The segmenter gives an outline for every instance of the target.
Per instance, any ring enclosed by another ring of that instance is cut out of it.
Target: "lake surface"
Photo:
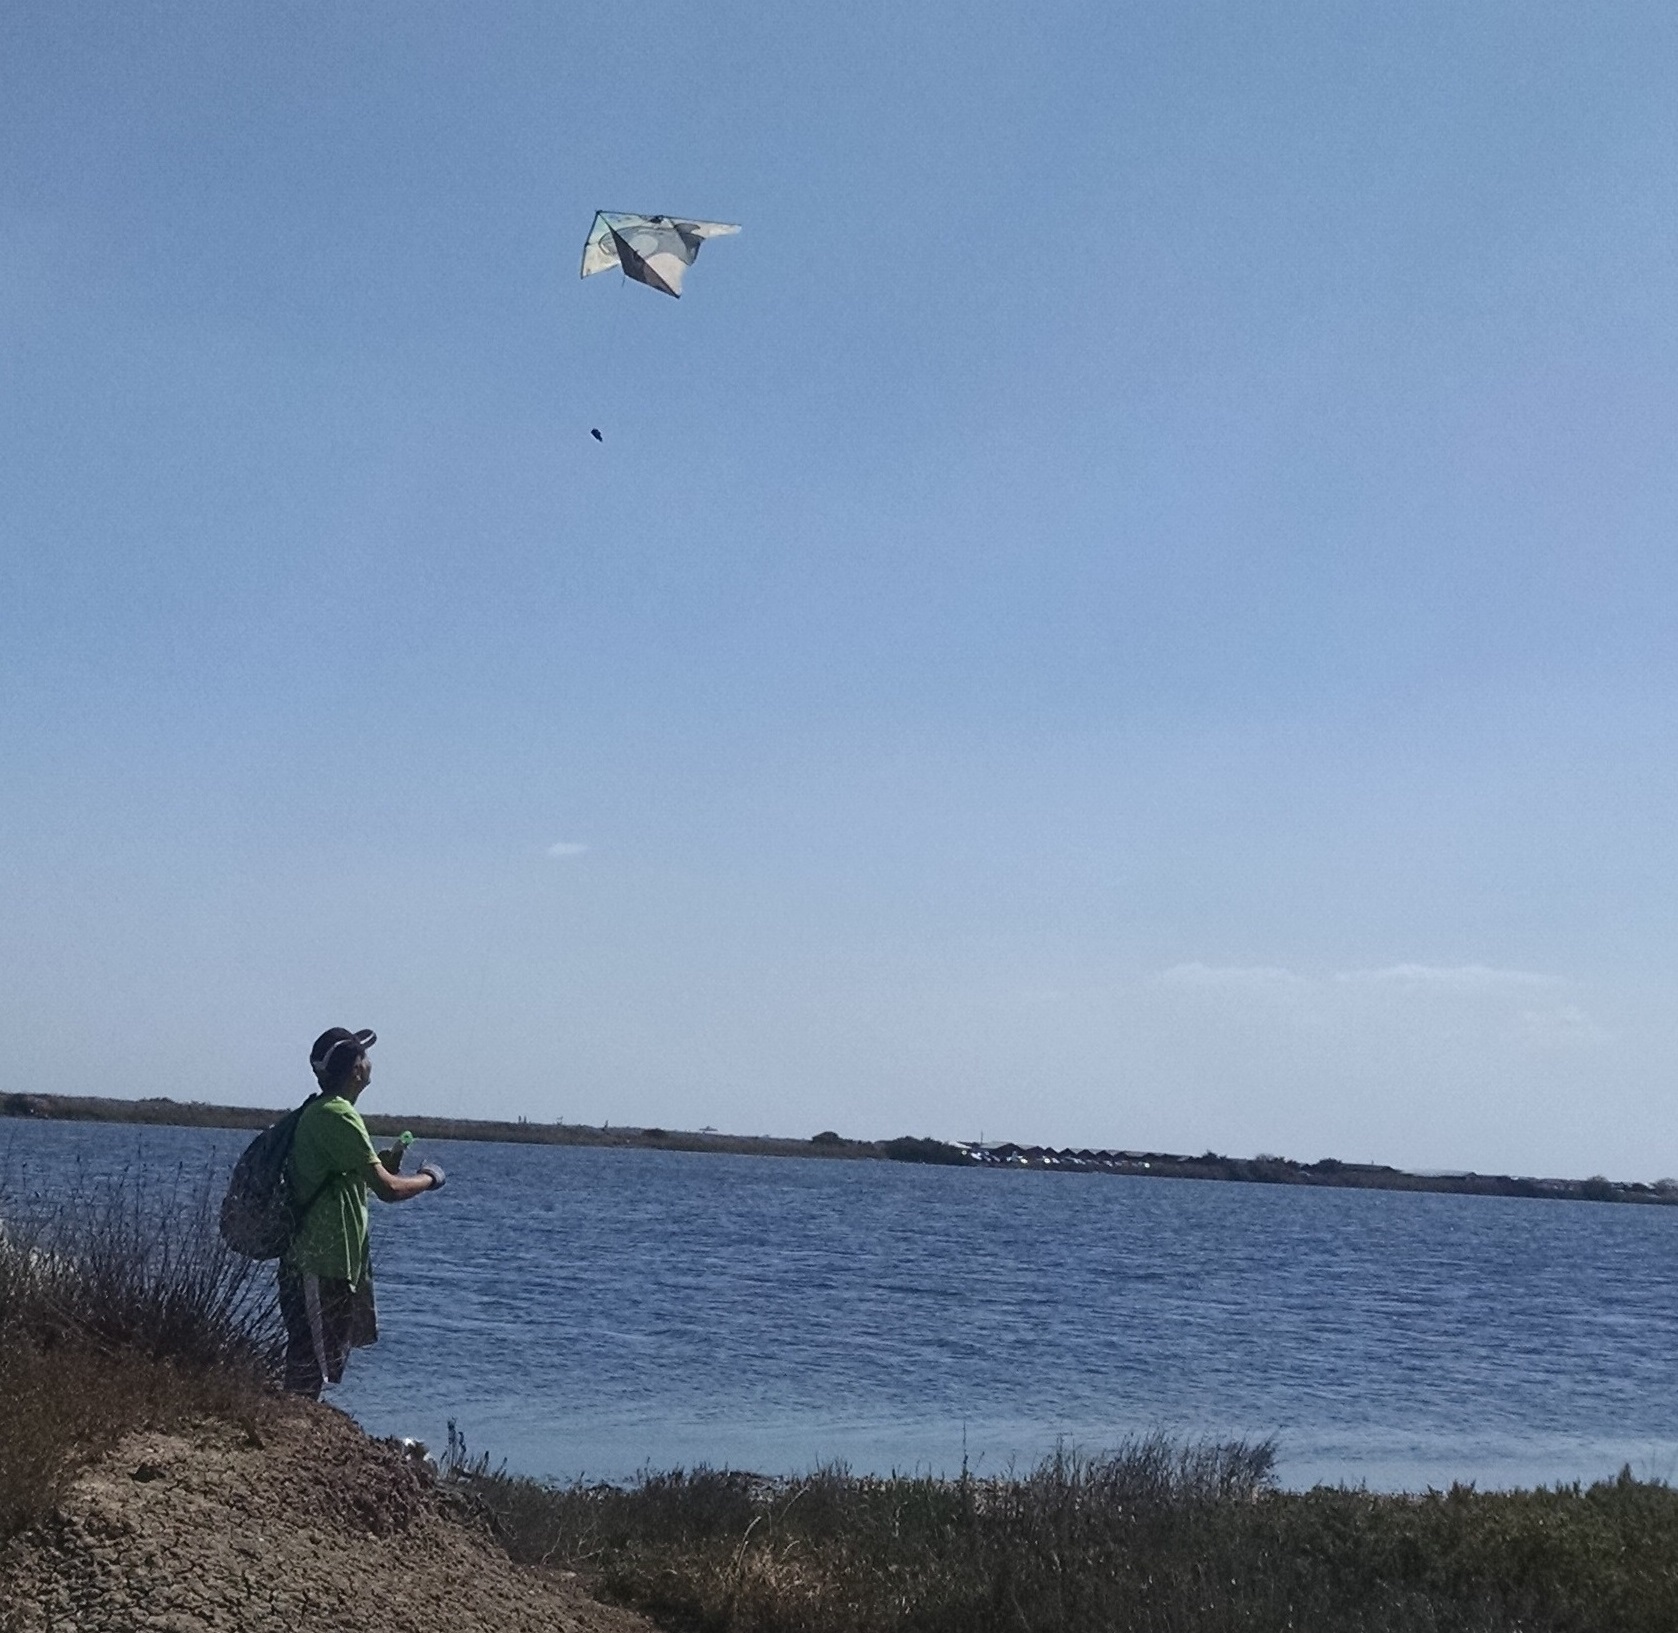
[[[1678,1209],[635,1151],[422,1142],[450,1173],[443,1193],[373,1212],[382,1342],[356,1354],[335,1400],[375,1432],[416,1435],[437,1447],[454,1417],[472,1445],[521,1472],[611,1478],[698,1461],[784,1474],[837,1458],[857,1469],[957,1471],[964,1455],[979,1473],[1027,1465],[1062,1441],[1093,1450],[1154,1428],[1191,1436],[1275,1436],[1284,1480],[1416,1489],[1460,1479],[1490,1486],[1678,1472]],[[50,1194],[126,1172],[159,1186],[226,1169],[249,1135],[220,1131],[0,1122],[0,1168],[12,1193]]]

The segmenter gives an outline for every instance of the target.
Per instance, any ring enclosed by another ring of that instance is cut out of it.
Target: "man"
[[[385,1202],[401,1202],[444,1185],[443,1169],[428,1161],[412,1177],[398,1174],[402,1146],[377,1154],[355,1103],[372,1076],[368,1050],[376,1040],[374,1032],[331,1028],[317,1039],[309,1059],[321,1089],[299,1116],[289,1161],[289,1181],[300,1208],[299,1224],[279,1267],[279,1301],[287,1336],[284,1383],[288,1389],[317,1399],[324,1384],[340,1382],[349,1350],[376,1342],[377,1328],[369,1253],[367,1193],[370,1189]]]

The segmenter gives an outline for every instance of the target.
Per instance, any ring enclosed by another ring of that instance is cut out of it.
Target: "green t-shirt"
[[[286,1255],[286,1262],[298,1272],[346,1281],[357,1287],[370,1272],[366,1169],[378,1159],[363,1120],[348,1099],[336,1095],[308,1102],[298,1121],[290,1161],[293,1195],[309,1205]]]

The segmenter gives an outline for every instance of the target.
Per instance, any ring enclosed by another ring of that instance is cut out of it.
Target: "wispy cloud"
[[[1564,977],[1480,963],[1446,965],[1411,962],[1319,973],[1302,973],[1280,965],[1219,965],[1190,960],[1159,971],[1157,985],[1181,994],[1174,1008],[1185,1004],[1200,1017],[1215,1015],[1232,1023],[1351,1039],[1425,1034],[1436,1046],[1441,1039],[1478,1040],[1479,1045],[1551,1056],[1575,1056],[1619,1042],[1621,1036],[1572,1001],[1578,984]]]
[[[587,852],[589,848],[587,844],[571,841],[558,841],[547,848],[547,856],[557,859],[564,859],[579,856]]]
[[[1172,986],[1265,989],[1323,987],[1327,984],[1395,989],[1473,992],[1552,988],[1566,984],[1558,977],[1524,970],[1501,968],[1485,964],[1439,965],[1409,962],[1386,966],[1344,970],[1327,977],[1303,975],[1285,967],[1267,965],[1223,966],[1196,961],[1177,964],[1161,972],[1160,981]]]
[[[1545,987],[1560,984],[1555,977],[1524,971],[1498,968],[1481,964],[1444,966],[1415,963],[1403,963],[1386,967],[1338,972],[1334,978],[1338,982],[1468,991],[1515,987]]]
[[[1187,987],[1211,987],[1274,990],[1299,987],[1306,984],[1304,978],[1285,968],[1273,966],[1214,966],[1199,962],[1190,962],[1173,966],[1162,972],[1160,979],[1168,985]]]

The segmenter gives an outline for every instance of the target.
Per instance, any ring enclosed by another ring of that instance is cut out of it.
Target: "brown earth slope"
[[[371,1441],[349,1420],[330,1408],[280,1400],[242,1427],[210,1422],[177,1434],[139,1432],[77,1477],[53,1517],[0,1554],[0,1627],[11,1633],[198,1633],[216,1629],[269,1633],[408,1627],[470,1633],[650,1633],[644,1619],[590,1600],[572,1581],[513,1564],[394,1443]]]

